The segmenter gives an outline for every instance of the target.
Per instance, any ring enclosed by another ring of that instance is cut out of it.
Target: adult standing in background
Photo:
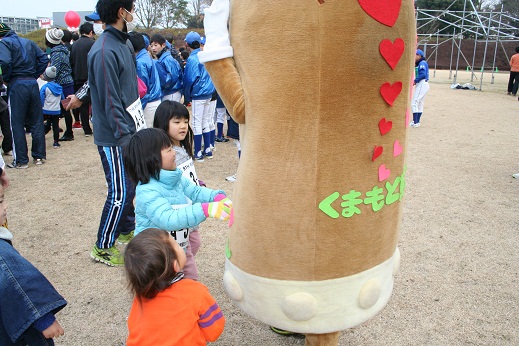
[[[74,81],[72,77],[72,71],[70,59],[70,53],[67,47],[61,41],[65,33],[60,29],[54,28],[47,31],[45,35],[45,42],[47,47],[51,48],[50,59],[50,65],[56,67],[57,73],[55,81],[57,83],[62,87],[65,98],[69,95],[74,94]],[[62,115],[65,119],[66,126],[66,130],[60,140],[61,141],[70,141],[74,140],[73,128],[72,127],[73,119],[71,114],[62,107]]]
[[[81,25],[79,29],[81,36],[74,44],[72,47],[71,56],[71,63],[73,71],[74,83],[74,92],[78,91],[88,79],[87,56],[94,42],[93,37],[94,35],[92,23],[86,22]],[[81,126],[83,129],[84,133],[87,137],[92,135],[92,130],[89,123],[89,105],[85,103],[81,105],[78,109],[73,111],[78,115],[81,120]],[[72,127],[77,128],[79,124],[77,121]]]
[[[0,23],[0,64],[4,81],[9,84],[8,93],[8,100],[12,134],[13,138],[13,163],[6,165],[11,168],[28,168],[28,152],[25,128],[32,133],[32,146],[31,153],[35,163],[41,164],[46,157],[45,137],[41,104],[38,85],[36,80],[45,70],[49,61],[47,56],[34,42],[27,39],[18,37],[16,33],[5,24]]]
[[[122,156],[122,149],[129,141],[131,136],[139,129],[145,126],[142,108],[138,92],[136,68],[132,54],[126,45],[128,34],[135,27],[134,0],[98,0],[96,10],[102,22],[106,23],[106,29],[92,47],[88,55],[88,74],[93,117],[94,141],[98,148],[108,187],[108,192],[102,213],[96,242],[91,252],[91,257],[97,261],[113,266],[120,266],[124,264],[123,257],[115,245],[116,240],[122,243],[128,242],[132,237],[135,226],[135,218],[133,203],[136,189],[125,171]]]
[[[511,57],[510,64],[510,76],[508,86],[508,95],[511,95],[516,96],[519,88],[519,47],[518,45],[515,49],[515,54]]]

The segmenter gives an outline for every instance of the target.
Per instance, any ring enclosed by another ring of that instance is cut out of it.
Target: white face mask
[[[93,30],[95,34],[99,36],[103,33],[104,29],[103,28],[103,24],[99,23],[94,23],[93,26]]]
[[[126,10],[125,8],[124,10],[133,17],[131,21],[127,21],[124,17],[123,19],[126,24],[127,30],[128,33],[132,31],[136,28],[137,24],[134,19],[134,15]]]

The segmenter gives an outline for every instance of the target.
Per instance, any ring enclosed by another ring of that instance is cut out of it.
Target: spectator
[[[133,57],[126,45],[126,41],[129,37],[128,32],[135,27],[134,0],[98,0],[96,10],[102,22],[106,23],[106,29],[92,47],[88,56],[88,74],[93,115],[94,141],[98,148],[105,175],[108,191],[99,226],[97,240],[92,249],[91,258],[110,266],[121,266],[125,262],[114,242],[126,243],[132,238],[135,227],[135,216],[133,206],[135,187],[125,171],[122,156],[123,147],[137,130],[145,127],[143,113],[138,93],[136,68]]]
[[[159,34],[152,35],[150,47],[153,53],[157,58],[156,65],[161,85],[162,95],[162,101],[168,100],[180,102],[182,96],[181,92],[182,86],[182,71],[179,64],[170,53],[170,51],[166,46],[166,42],[167,42],[163,36]]]
[[[11,168],[28,168],[28,154],[25,127],[30,131],[32,138],[32,156],[36,164],[42,164],[46,156],[45,137],[42,111],[39,94],[39,89],[36,80],[44,71],[49,61],[45,53],[32,41],[17,36],[6,24],[0,23],[0,37],[3,41],[0,45],[0,65],[4,81],[9,83],[8,98],[10,109],[10,118],[14,147],[13,155],[14,159],[12,163],[6,165]]]
[[[70,60],[70,54],[66,46],[61,41],[65,33],[60,29],[55,28],[47,31],[45,37],[46,46],[51,48],[50,59],[50,65],[56,67],[57,73],[55,81],[62,87],[65,97],[74,93],[74,81],[72,77],[72,70]],[[66,111],[62,106],[62,115],[65,119],[66,126],[66,130],[63,135],[59,140],[62,141],[70,141],[74,140],[74,137],[72,125],[73,120],[70,111]]]
[[[88,79],[87,56],[94,42],[93,37],[94,35],[92,23],[86,22],[81,25],[79,29],[81,36],[78,41],[76,41],[72,47],[71,58],[74,80],[74,92],[78,91]],[[76,121],[73,125],[73,128],[83,128],[84,133],[87,137],[92,135],[92,130],[89,123],[89,105],[85,103],[75,110],[74,111],[75,117],[77,114]],[[78,122],[78,117],[82,121]]]
[[[519,47],[518,45],[515,49],[515,54],[511,57],[510,64],[510,76],[508,86],[508,95],[516,96],[519,88]]]

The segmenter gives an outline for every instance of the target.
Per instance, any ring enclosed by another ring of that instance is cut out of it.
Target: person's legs
[[[50,121],[52,126],[53,134],[53,147],[56,148],[56,149],[60,147],[59,140],[59,116],[57,115],[52,115],[54,116],[50,116]]]
[[[423,113],[424,104],[424,100],[426,95],[429,90],[429,86],[428,82],[422,81],[417,84],[415,88],[415,92],[413,96],[412,105],[413,116],[414,122],[414,127],[419,126],[421,114]]]
[[[509,80],[507,90],[508,94],[511,94],[513,90],[514,81],[515,75],[513,71],[510,71]]]
[[[172,94],[172,100],[178,102],[180,102],[182,97],[182,95],[180,91],[178,91]]]
[[[194,135],[194,149],[195,159],[198,161],[203,161],[203,155],[201,147],[202,147],[202,137],[203,123],[202,125],[204,110],[204,104],[206,100],[192,100],[191,105],[192,103],[192,113],[193,117],[192,124]]]
[[[31,132],[32,142],[31,152],[33,159],[46,159],[46,150],[44,126],[43,114],[39,92],[37,83],[33,83],[31,86],[31,90],[30,99],[28,99],[29,104],[29,108],[27,121],[30,132]]]
[[[9,109],[6,109],[4,112],[0,113],[0,126],[3,136],[3,138],[1,146],[4,153],[7,153],[13,150],[12,135],[10,126],[9,113]]]
[[[102,213],[96,243],[91,255],[95,259],[109,265],[122,265],[123,261],[122,256],[114,246],[115,241],[120,233],[128,233],[134,230],[135,224],[133,205],[133,199],[135,195],[135,187],[125,172],[122,155],[122,147],[104,147],[98,146],[98,150],[100,155],[108,188],[107,198]],[[98,251],[103,249],[107,249],[111,251]]]
[[[64,141],[69,141],[74,139],[73,129],[72,124],[73,126],[73,118],[70,111],[66,111],[61,105],[61,109],[62,115],[65,119],[66,129],[61,139],[59,140]],[[74,86],[71,82],[71,84],[63,85],[62,86],[64,96],[66,97],[73,94],[74,92]]]
[[[512,88],[512,95],[515,96],[516,96],[519,88],[519,72],[512,72],[514,75],[514,80]]]
[[[157,101],[149,102],[146,105],[146,106],[143,111],[144,113],[144,117],[146,124],[147,128],[152,128],[156,110],[157,109],[161,102],[160,100],[155,100]]]
[[[13,152],[14,162],[17,165],[25,165],[29,162],[26,137],[25,132],[25,125],[26,115],[28,112],[28,102],[26,101],[30,94],[27,85],[29,83],[24,83],[21,81],[15,81],[10,84],[10,88],[8,94],[8,100],[11,130],[13,141]],[[34,82],[37,86],[36,81]]]
[[[202,124],[202,133],[204,144],[204,155],[208,157],[208,158],[212,158],[212,131],[214,131],[214,112],[215,108],[213,106],[213,102],[209,99],[204,101],[203,105]],[[215,106],[215,100],[214,103]]]

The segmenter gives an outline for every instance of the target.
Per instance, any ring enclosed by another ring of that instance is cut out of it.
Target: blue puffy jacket
[[[184,71],[184,76],[183,80],[184,88],[184,98],[188,103],[192,100],[199,100],[210,99],[215,90],[213,83],[204,65],[199,62],[198,55],[200,48],[192,51],[187,61]]]
[[[169,95],[182,90],[182,82],[183,76],[182,71],[180,65],[177,60],[175,60],[168,50],[163,50],[160,55],[158,60],[153,61],[157,63],[156,64],[157,70],[159,74],[163,96]]]
[[[208,202],[213,202],[215,197],[224,191],[218,190],[213,190],[193,184],[192,181],[182,176],[182,172],[178,169],[173,171],[161,170],[158,179],[151,178],[149,182],[144,184],[139,183],[136,188],[135,214],[136,218],[136,226],[135,233],[137,234],[148,228],[157,228],[169,231],[174,231],[196,226],[206,219],[201,203]],[[184,207],[174,210],[171,205],[179,205]],[[189,204],[188,197],[194,204]]]
[[[47,56],[34,42],[27,39],[18,37],[12,29],[3,38],[0,42],[0,64],[2,69],[3,81],[8,82],[17,78],[38,78],[45,70],[48,64],[49,60]]]
[[[146,107],[147,103],[159,100],[162,98],[162,95],[159,77],[157,70],[151,58],[146,49],[142,49],[136,56],[136,62],[137,74],[146,85],[147,87],[147,93],[141,100],[142,105],[143,109]]]

